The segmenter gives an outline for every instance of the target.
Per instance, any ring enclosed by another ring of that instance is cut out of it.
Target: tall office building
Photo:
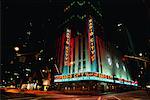
[[[121,57],[121,53],[111,46],[111,45],[105,38],[105,37],[102,25],[102,15],[100,7],[101,6],[99,1],[85,0],[77,0],[75,1],[68,1],[64,9],[65,19],[63,23],[59,26],[60,33],[58,37],[56,50],[57,50],[56,54],[57,62],[60,72],[60,75],[56,75],[54,82],[58,83],[57,84],[59,89],[63,89],[68,90],[66,89],[79,90],[107,90],[107,89],[111,90],[115,88],[118,88],[123,85],[124,86],[136,86],[137,82],[133,81],[130,76],[128,69],[126,65],[122,60]],[[117,84],[119,85],[114,85]]]

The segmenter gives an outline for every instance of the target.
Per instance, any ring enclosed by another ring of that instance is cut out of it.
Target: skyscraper
[[[99,1],[95,1],[95,2],[91,0],[88,1],[84,0],[77,0],[75,1],[71,1],[65,5],[67,5],[64,9],[65,18],[64,22],[60,25],[59,26],[60,34],[58,37],[56,49],[57,50],[56,54],[57,62],[60,72],[61,75],[56,75],[54,81],[59,84],[60,83],[64,84],[60,86],[57,86],[61,88],[59,89],[71,90],[69,89],[76,90],[104,90],[118,88],[113,85],[117,83],[119,88],[119,84],[122,84],[126,86],[129,85],[137,85],[136,82],[132,81],[132,80],[129,74],[128,68],[127,68],[125,63],[121,60],[121,53],[111,46],[111,45],[106,39],[105,41],[105,37],[102,25],[102,15],[100,7],[100,3]]]

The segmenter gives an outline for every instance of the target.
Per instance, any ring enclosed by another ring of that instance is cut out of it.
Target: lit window
[[[119,68],[119,64],[117,63],[116,62],[116,67]]]
[[[123,65],[123,70],[126,71],[125,65],[124,67]]]
[[[107,60],[109,65],[112,65],[112,62],[110,57],[108,57]]]
[[[13,78],[10,78],[10,80],[13,80]]]
[[[137,76],[140,77],[140,75]]]
[[[28,76],[28,74],[25,75]]]

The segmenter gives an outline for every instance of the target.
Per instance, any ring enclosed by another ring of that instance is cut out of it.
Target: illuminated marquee
[[[85,73],[80,73],[65,75],[59,75],[55,76],[55,78],[54,82],[61,82],[72,81],[87,80],[95,80],[109,82],[114,82],[113,76],[111,76],[95,72],[83,72]],[[124,84],[128,85],[132,85],[137,86],[137,83],[124,79],[120,78],[117,78],[117,81],[115,78],[115,83]]]
[[[66,40],[65,45],[66,43],[65,48],[65,63],[64,61],[65,66],[68,66],[69,59],[70,49],[70,40],[71,34],[71,30],[67,29],[66,34]]]
[[[55,76],[55,79],[62,79],[73,78],[86,77],[94,76],[95,77],[109,79],[113,79],[113,77],[108,75],[98,73],[94,72],[86,72],[84,73],[71,74],[67,75],[61,75]]]
[[[93,25],[93,21],[91,17],[89,20],[89,43],[90,55],[91,61],[92,63],[95,59],[95,49],[94,42],[94,38]]]

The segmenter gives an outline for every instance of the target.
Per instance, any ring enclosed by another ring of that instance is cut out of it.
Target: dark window
[[[75,62],[73,65],[73,74],[75,71]]]
[[[81,58],[81,38],[79,38],[79,61]]]
[[[73,49],[73,61],[75,61],[75,40],[74,42],[73,46],[74,44]]]
[[[79,62],[78,67],[78,72],[80,72],[81,68],[81,62]]]
[[[86,61],[83,61],[83,70],[85,70],[86,66]]]
[[[85,37],[83,37],[83,59],[85,59]]]

